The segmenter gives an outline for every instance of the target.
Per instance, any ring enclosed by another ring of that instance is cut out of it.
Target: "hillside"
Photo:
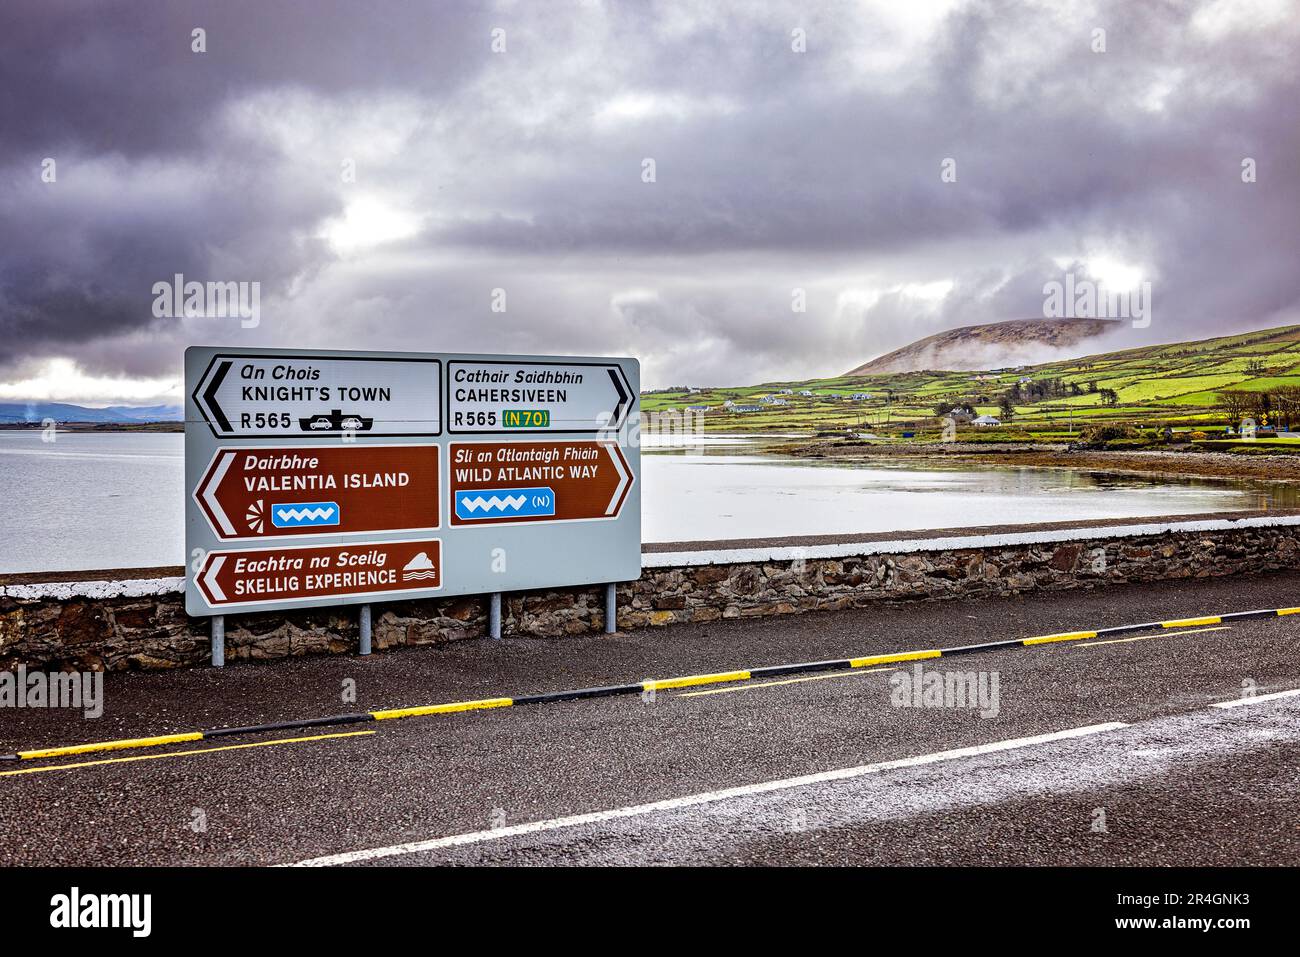
[[[1081,343],[1118,330],[1122,323],[1115,320],[1091,319],[1023,319],[951,329],[929,336],[866,363],[845,374],[851,376],[862,376],[880,373],[903,373],[927,370],[969,371],[1024,364],[1062,358],[1061,351],[1079,348]]]
[[[1269,395],[1272,409],[1294,414],[1293,424],[1300,427],[1300,402],[1280,390],[1300,388],[1300,325],[1205,340],[1143,347],[992,372],[957,371],[859,374],[828,379],[769,383],[752,386],[656,392],[643,395],[643,410],[650,413],[707,405],[702,424],[706,430],[739,431],[854,428],[880,432],[938,428],[936,407],[946,402],[971,406],[976,412],[1006,419],[1001,407],[1005,396],[1014,410],[1002,429],[964,431],[989,436],[1020,437],[1076,434],[1084,424],[1116,422],[1135,425],[1223,430],[1228,417],[1215,406],[1222,390],[1236,390]],[[784,406],[761,405],[761,411],[733,413],[722,407],[727,399],[741,405],[759,404],[759,398],[788,389]]]
[[[184,415],[180,406],[158,406],[144,407],[116,406],[96,408],[64,403],[42,402],[10,402],[0,404],[0,424],[39,423],[48,418],[60,422],[134,424],[153,422],[180,422]]]

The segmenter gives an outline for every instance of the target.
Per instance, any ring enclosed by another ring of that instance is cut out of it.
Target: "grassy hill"
[[[934,406],[941,401],[969,402],[977,413],[1003,417],[999,405],[1004,394],[1019,392],[1013,401],[1014,415],[999,428],[962,428],[962,439],[976,437],[1001,440],[1065,439],[1090,423],[1122,423],[1144,428],[1165,427],[1222,431],[1228,419],[1215,405],[1223,389],[1270,392],[1284,386],[1300,387],[1300,326],[1290,326],[1207,340],[1145,347],[1063,361],[985,372],[936,371],[848,376],[814,380],[764,383],[745,387],[665,390],[642,394],[642,409],[650,413],[709,405],[702,421],[708,431],[756,431],[798,429],[868,429],[879,434],[896,434],[903,430],[936,432],[940,425]],[[737,413],[721,408],[726,399],[745,406],[788,388],[787,406],[764,406],[760,412]],[[868,399],[850,400],[852,393],[871,393]],[[1052,395],[1030,394],[1050,388]],[[813,397],[800,396],[799,391],[812,391]]]

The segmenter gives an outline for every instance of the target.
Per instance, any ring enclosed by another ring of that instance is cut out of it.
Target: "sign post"
[[[192,348],[186,352],[187,612],[213,617],[213,663],[226,613],[357,604],[363,654],[369,651],[372,602],[598,584],[638,578],[640,572],[639,366],[633,359]],[[499,612],[490,619],[499,635]]]

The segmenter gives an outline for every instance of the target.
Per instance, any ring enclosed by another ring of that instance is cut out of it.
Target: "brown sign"
[[[218,539],[227,540],[284,536],[437,529],[439,522],[439,449],[437,445],[366,445],[342,443],[332,447],[234,447],[217,450],[193,496]]]
[[[195,582],[210,607],[219,608],[262,602],[304,601],[353,596],[382,596],[408,591],[438,589],[442,585],[441,541],[434,539],[394,542],[317,546],[300,546],[211,552],[206,556]]]
[[[450,490],[450,523],[454,526],[613,519],[619,514],[634,480],[632,470],[616,443],[591,440],[525,441],[498,443],[451,443],[449,447]]]

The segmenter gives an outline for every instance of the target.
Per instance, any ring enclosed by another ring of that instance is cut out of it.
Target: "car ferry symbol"
[[[327,414],[321,413],[299,419],[300,427],[303,431],[346,431],[350,432],[367,431],[373,427],[373,418],[352,414],[344,415],[341,411],[336,409]]]

